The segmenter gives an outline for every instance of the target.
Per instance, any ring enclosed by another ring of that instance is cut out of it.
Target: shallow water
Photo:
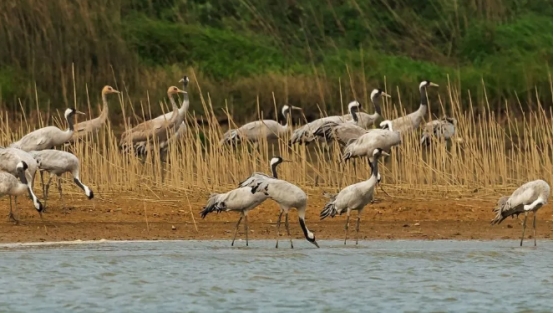
[[[521,249],[518,241],[364,241],[357,248],[350,241],[346,247],[339,241],[320,241],[321,250],[306,242],[295,241],[297,247],[290,249],[284,240],[276,250],[273,241],[251,241],[248,249],[242,240],[232,249],[229,241],[152,241],[148,242],[114,242],[38,245],[0,245],[0,311],[19,312],[41,311],[50,312],[265,312],[487,312],[552,312],[552,241],[540,241],[537,248],[532,247],[532,241],[526,241]]]

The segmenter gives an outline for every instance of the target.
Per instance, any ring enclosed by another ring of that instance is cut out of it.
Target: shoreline
[[[90,200],[84,199],[81,194],[74,193],[67,195],[66,202],[71,206],[63,210],[57,197],[48,200],[48,208],[41,220],[26,198],[18,201],[16,215],[21,222],[17,226],[6,218],[10,201],[6,198],[0,199],[0,207],[3,211],[0,221],[0,244],[10,244],[56,242],[65,242],[111,240],[157,241],[164,240],[228,240],[230,245],[239,213],[233,212],[211,213],[203,220],[198,215],[208,196],[202,193],[192,194],[187,199],[178,194],[166,193],[161,202],[154,199],[137,199],[137,193],[122,193],[117,196]],[[519,240],[521,233],[521,223],[516,219],[508,218],[499,225],[491,226],[489,221],[493,218],[492,205],[495,197],[467,199],[426,199],[386,198],[380,193],[375,204],[367,205],[361,216],[359,240]],[[344,240],[345,215],[319,220],[319,213],[327,199],[312,194],[306,213],[306,225],[315,235],[317,240]],[[249,240],[275,240],[277,232],[276,224],[279,208],[275,202],[267,201],[249,213]],[[552,239],[553,226],[552,219],[552,204],[548,203],[537,212],[536,240]],[[291,210],[289,215],[291,236],[295,245],[303,241],[307,243],[301,230],[295,210]],[[353,212],[350,218],[348,244],[354,244],[357,213]],[[287,246],[289,240],[283,219],[280,230],[280,245]],[[532,214],[528,219],[525,241],[532,240]],[[242,223],[236,240],[244,240],[244,227]]]
[[[225,238],[215,238],[213,239],[124,239],[120,240],[114,239],[82,240],[78,239],[74,240],[50,241],[9,242],[0,243],[0,249],[23,247],[63,246],[80,245],[111,244],[140,243],[173,242],[217,242],[228,243],[232,240]],[[472,239],[454,239],[450,238],[432,239],[403,238],[401,239],[360,239],[359,242],[389,242],[431,241],[474,242],[489,242],[494,241],[509,242],[520,238]],[[266,241],[275,242],[275,238],[259,238],[253,239],[249,238],[249,242]],[[289,248],[288,243],[288,239],[281,239],[279,248]],[[321,241],[337,241],[342,242],[345,238],[326,238]],[[553,241],[553,238],[537,238],[537,240],[542,242]],[[236,242],[240,243],[245,240],[242,238],[237,238]],[[532,240],[532,238],[525,238],[523,247],[525,247],[526,240]],[[346,246],[349,246],[350,241],[347,241]],[[283,242],[287,245],[282,246]],[[293,239],[297,241],[302,239]]]

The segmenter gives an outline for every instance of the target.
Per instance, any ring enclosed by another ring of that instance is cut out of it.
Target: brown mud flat
[[[67,208],[63,209],[57,195],[52,193],[41,222],[29,199],[19,199],[16,215],[21,222],[17,225],[8,220],[9,200],[4,197],[0,202],[0,209],[3,217],[0,222],[0,242],[26,242],[92,240],[136,240],[195,239],[200,240],[223,239],[231,241],[235,225],[240,215],[236,212],[211,213],[204,219],[200,218],[199,213],[209,195],[204,191],[182,193],[174,192],[143,192],[102,193],[91,201],[73,191],[65,196]],[[359,239],[369,240],[375,239],[474,240],[508,239],[517,240],[521,235],[521,222],[509,217],[499,225],[492,226],[488,223],[493,217],[492,209],[497,201],[491,196],[478,200],[467,198],[453,199],[404,195],[400,198],[378,193],[376,203],[367,206],[361,216]],[[326,201],[319,191],[310,191],[306,219],[307,226],[315,234],[317,239],[344,239],[345,215],[319,220],[319,213]],[[269,200],[249,213],[249,239],[276,239],[276,223],[279,210],[277,204]],[[552,239],[553,219],[552,202],[548,204],[537,213],[537,239]],[[289,216],[292,239],[300,240],[304,238],[298,222],[296,211],[292,210]],[[355,228],[357,212],[352,212],[350,220],[349,240],[355,240]],[[281,246],[287,246],[288,237],[283,222],[280,231]],[[526,238],[532,238],[532,213],[527,222]],[[237,239],[244,239],[244,229],[241,225]]]

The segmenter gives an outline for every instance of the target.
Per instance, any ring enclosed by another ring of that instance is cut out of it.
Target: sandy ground
[[[17,225],[8,219],[9,203],[7,196],[0,200],[0,209],[3,213],[0,223],[0,242],[68,241],[73,240],[194,239],[231,239],[239,214],[235,212],[208,215],[204,220],[200,218],[199,213],[209,194],[205,191],[183,192],[127,192],[121,193],[97,192],[96,199],[88,200],[75,189],[65,188],[68,193],[65,197],[67,208],[63,208],[55,191],[51,193],[42,222],[28,198],[19,198],[16,214],[20,221]],[[497,201],[493,195],[485,196],[479,195],[454,198],[438,195],[415,194],[390,197],[381,192],[377,194],[377,202],[367,206],[361,216],[360,239],[446,239],[465,240],[508,239],[517,240],[521,234],[521,225],[516,219],[508,218],[502,224],[493,226],[489,224],[493,214],[491,210]],[[305,223],[318,239],[344,239],[345,215],[319,221],[319,213],[327,199],[321,196],[321,190],[308,191],[309,205]],[[249,213],[249,239],[274,239],[276,235],[276,223],[279,210],[277,204],[269,200]],[[537,215],[537,239],[552,238],[553,226],[552,204],[548,203]],[[290,226],[292,239],[303,240],[303,234],[299,225],[296,212],[292,210]],[[350,218],[350,241],[355,239],[356,211]],[[286,246],[288,238],[282,223],[280,240]],[[525,238],[532,238],[532,219],[530,217]],[[240,226],[238,238],[244,238],[244,227]]]

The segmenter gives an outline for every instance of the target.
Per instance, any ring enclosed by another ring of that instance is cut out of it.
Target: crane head
[[[294,106],[284,105],[281,112],[283,115],[284,116],[292,110],[298,110],[302,111],[302,108]]]
[[[282,163],[283,161],[283,160],[280,156],[277,156],[273,157],[270,161],[270,166],[276,165]]]
[[[387,129],[392,131],[392,121],[388,120],[385,120],[380,123],[381,130],[382,129]]]
[[[428,80],[425,80],[421,82],[419,88],[421,89],[427,87],[439,87],[439,85]]]
[[[382,149],[380,148],[376,148],[375,150],[374,148],[373,155],[375,157],[386,156],[390,156],[390,154],[389,154]]]
[[[293,161],[284,160],[282,157],[278,156],[274,156],[270,161],[270,166],[277,165],[283,162],[291,162]]]
[[[65,111],[64,115],[66,119],[68,119],[72,116],[76,114],[79,114],[84,115],[86,114],[73,108],[69,108]]]
[[[171,86],[170,88],[169,86],[167,93],[168,95],[172,95],[180,93],[185,93],[187,92],[180,89],[175,86]]]
[[[390,95],[385,92],[381,89],[374,89],[371,94],[371,99],[373,99],[380,96],[390,97]]]
[[[179,83],[184,83],[182,84],[186,87],[190,81],[188,77],[189,76],[184,75],[183,78],[182,77],[179,81]]]
[[[361,105],[358,101],[354,100],[355,101],[351,101],[348,105],[348,111],[352,111],[352,109],[357,108],[355,109],[361,110]]]
[[[103,87],[102,92],[103,95],[108,94],[115,93],[119,94],[120,92],[116,90],[112,87],[108,85],[107,85]]]
[[[16,165],[16,168],[19,170],[25,171],[28,167],[27,163],[23,161],[22,161],[20,162]]]

